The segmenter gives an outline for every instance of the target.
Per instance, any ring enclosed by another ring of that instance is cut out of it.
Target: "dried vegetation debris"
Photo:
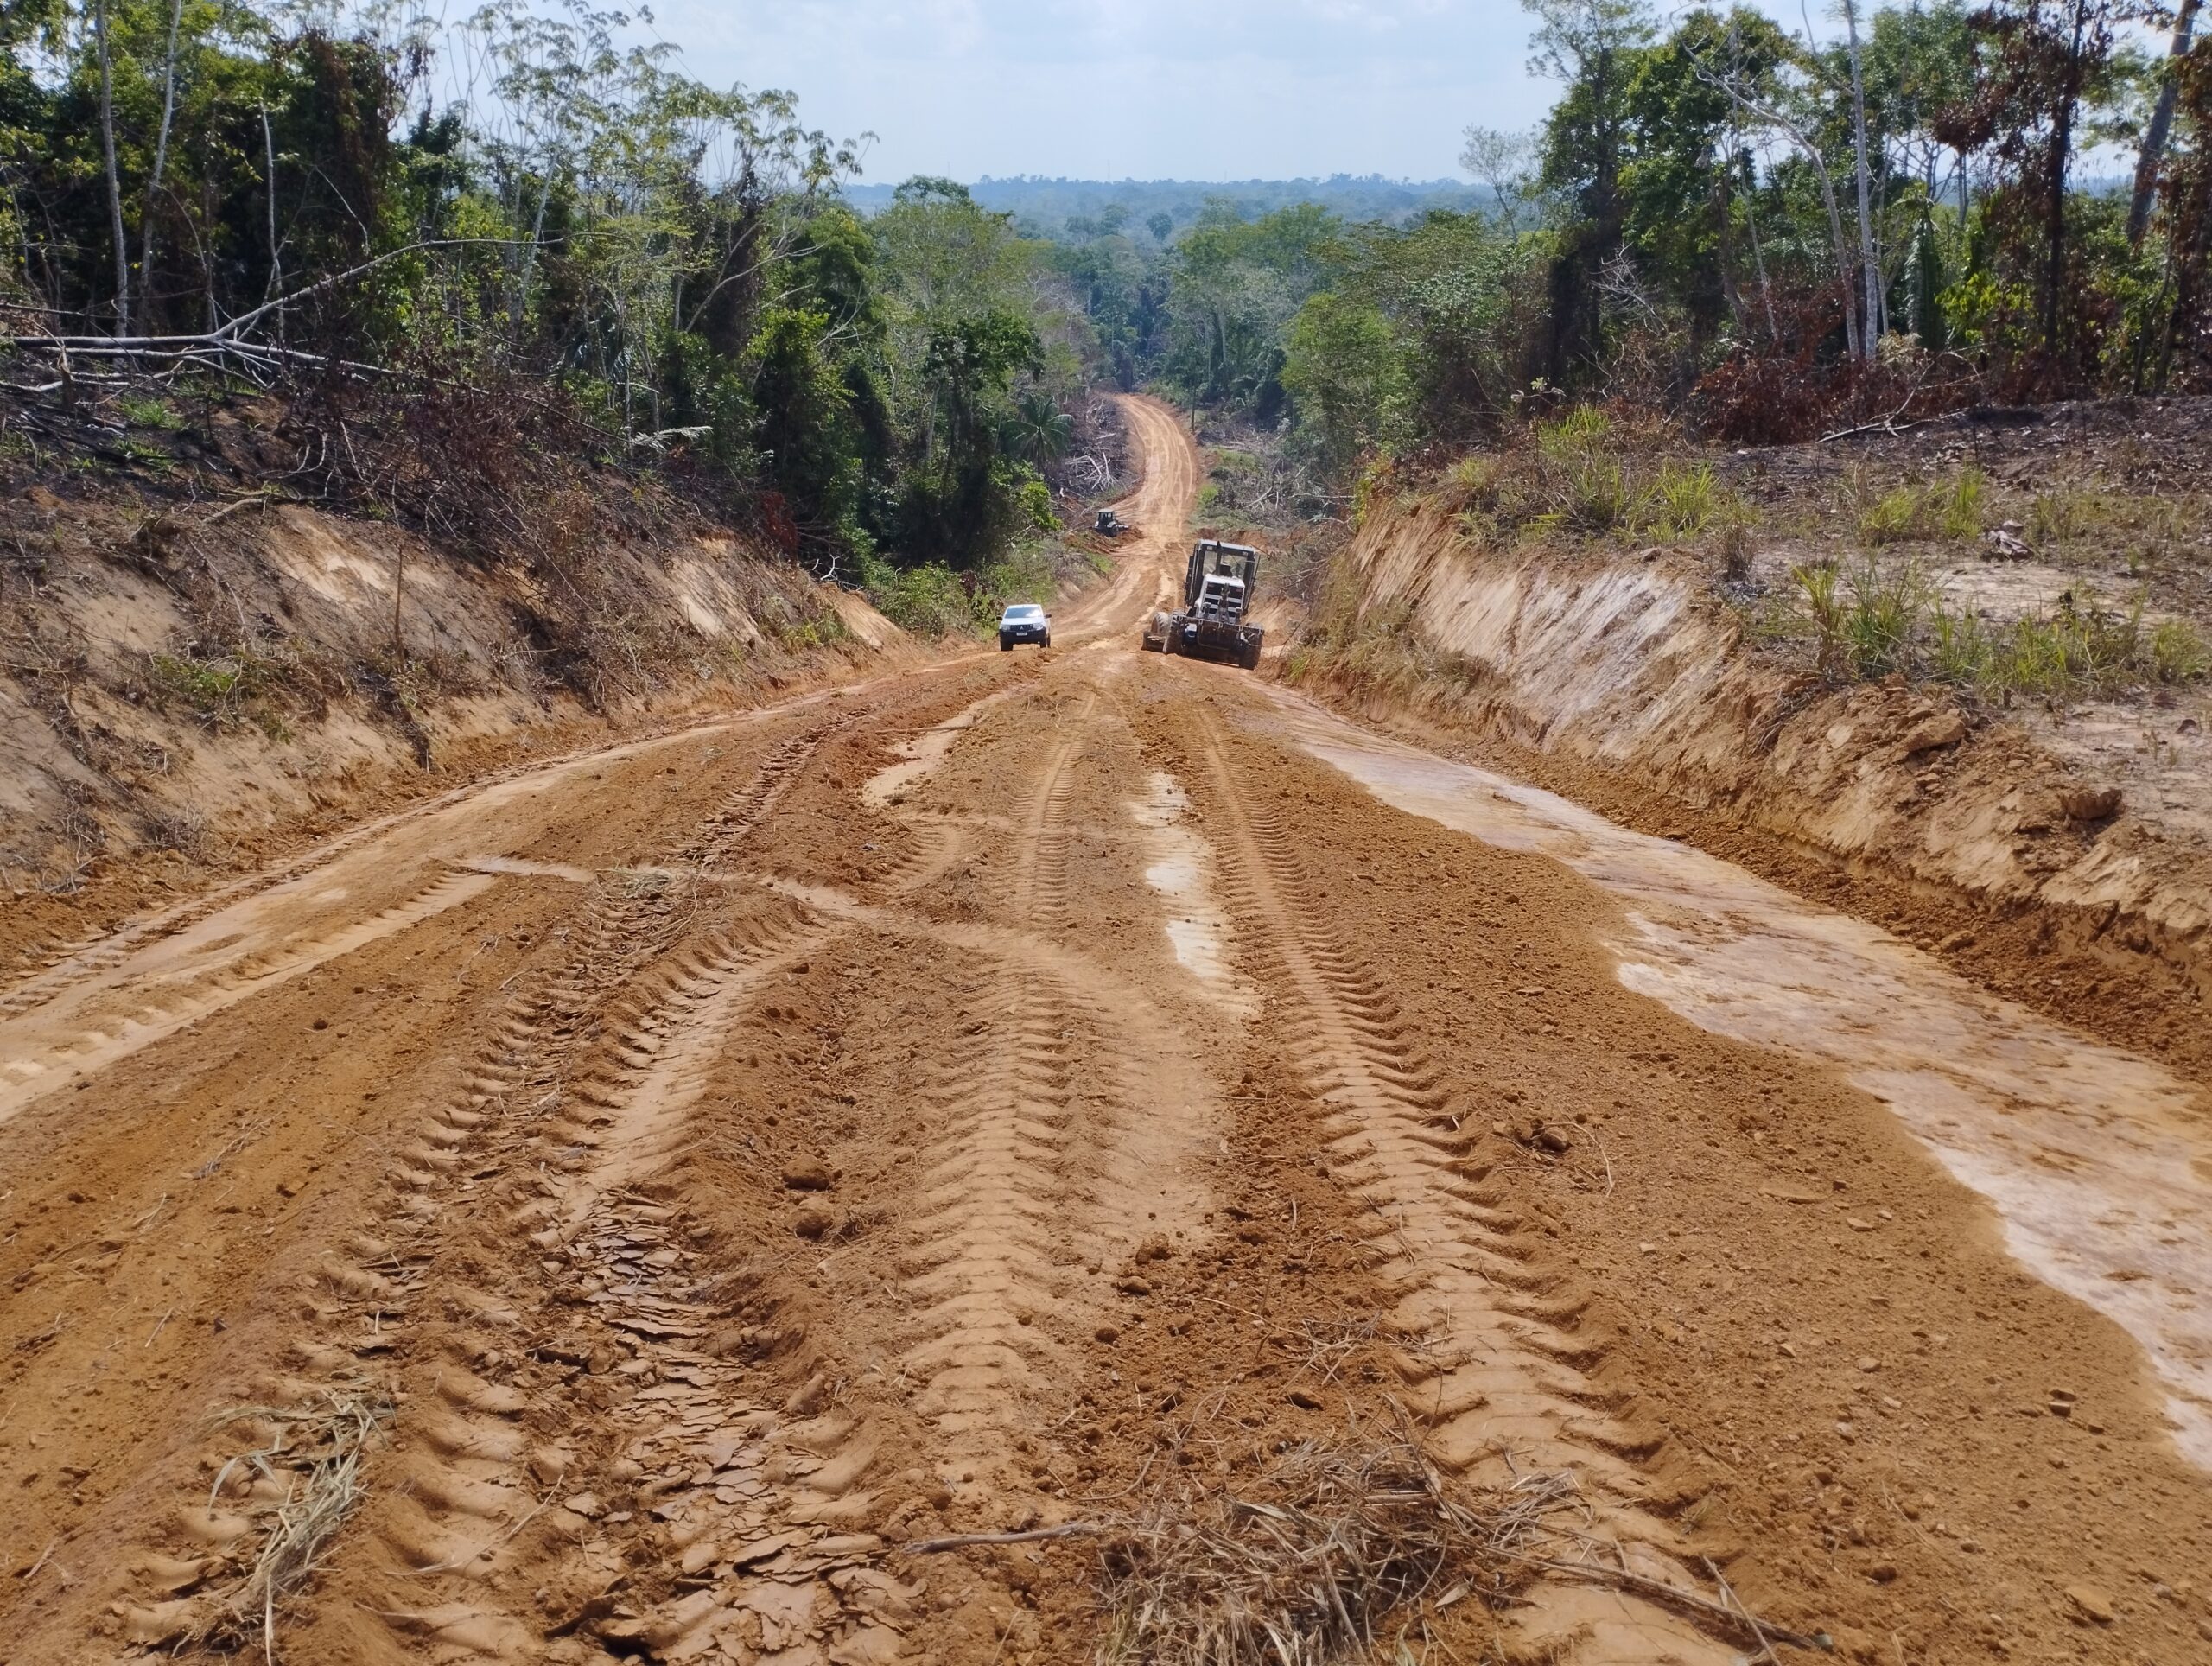
[[[1410,1433],[1353,1424],[1344,1432],[1287,1444],[1267,1469],[1239,1485],[1170,1482],[1137,1511],[1083,1516],[1047,1527],[957,1536],[906,1546],[909,1556],[1059,1540],[1084,1540],[1094,1545],[1091,1585],[1099,1618],[1096,1659],[1103,1666],[1320,1666],[1405,1656],[1409,1640],[1432,1646],[1431,1621],[1470,1600],[1501,1618],[1526,1605],[1535,1583],[1547,1578],[1619,1590],[1676,1610],[1712,1631],[1767,1655],[1775,1644],[1827,1649],[1826,1634],[1803,1635],[1753,1615],[1712,1567],[1714,1596],[1631,1570],[1599,1527],[1573,1472],[1533,1470],[1501,1487],[1446,1481]]]
[[[1105,1618],[1100,1662],[1154,1663],[1157,1666],[1321,1666],[1369,1659],[1393,1631],[1425,1634],[1422,1610],[1449,1607],[1471,1596],[1502,1608],[1537,1574],[1535,1548],[1547,1536],[1546,1519],[1575,1497],[1572,1475],[1537,1475],[1504,1498],[1476,1502],[1446,1491],[1434,1469],[1410,1439],[1306,1440],[1289,1449],[1249,1487],[1166,1493],[1141,1513],[1099,1526],[1098,1583]]]
[[[188,1643],[225,1650],[274,1647],[279,1611],[305,1587],[322,1555],[363,1496],[363,1466],[397,1415],[397,1402],[385,1383],[359,1379],[290,1404],[242,1406],[219,1413],[210,1421],[215,1434],[246,1433],[257,1442],[216,1468],[204,1507],[188,1507],[185,1529],[207,1554],[184,1557],[141,1556],[134,1566],[153,1600],[117,1603],[111,1613],[125,1642],[149,1648]]]

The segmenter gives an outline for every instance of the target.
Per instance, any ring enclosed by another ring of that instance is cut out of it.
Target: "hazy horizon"
[[[1524,74],[1529,20],[1516,0],[1217,0],[1196,7],[1154,0],[669,0],[655,12],[654,33],[681,46],[690,71],[709,81],[792,91],[806,123],[844,137],[872,130],[862,179],[882,185],[924,173],[975,181],[988,177],[1234,183],[1371,175],[1421,183],[1456,177],[1461,131],[1470,123],[1523,127],[1541,118],[1558,89]]]

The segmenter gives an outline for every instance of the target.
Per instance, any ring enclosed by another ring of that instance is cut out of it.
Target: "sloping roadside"
[[[859,598],[728,540],[690,531],[594,550],[565,594],[552,594],[540,574],[476,560],[392,528],[298,505],[167,505],[112,494],[66,499],[39,486],[0,507],[16,556],[0,575],[0,614],[9,642],[0,687],[0,970],[31,973],[136,915],[160,912],[232,876],[262,871],[362,823],[432,804],[457,789],[927,657],[927,652]]]
[[[1438,506],[1415,502],[1376,512],[1339,559],[1335,601],[1352,621],[1324,646],[1293,650],[1281,663],[1287,679],[1437,751],[1487,762],[1646,832],[1689,840],[1798,892],[1878,921],[1980,982],[2047,1014],[2167,1058],[2202,1078],[2212,1066],[2201,1005],[2212,980],[2212,845],[2158,801],[2117,787],[2126,760],[2075,750],[2065,760],[2022,723],[1901,679],[1834,688],[1761,655],[1688,558],[1476,552]]]

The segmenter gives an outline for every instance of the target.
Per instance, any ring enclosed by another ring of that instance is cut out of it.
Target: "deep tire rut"
[[[1072,1014],[1048,983],[995,979],[983,982],[957,1045],[922,1066],[915,1094],[939,1132],[932,1143],[942,1154],[925,1170],[915,1244],[902,1256],[922,1338],[902,1364],[925,1383],[915,1408],[952,1437],[957,1456],[987,1457],[993,1429],[1002,1426],[1008,1396],[1020,1392],[1052,1345],[1032,1319],[1055,1304],[1052,1242],[1069,1202],[1063,1173],[1074,1124],[1075,1071],[1068,1047]]]
[[[1567,1276],[1539,1255],[1485,1166],[1470,1158],[1448,1082],[1376,976],[1332,935],[1308,900],[1312,882],[1280,821],[1242,796],[1214,720],[1203,731],[1211,783],[1228,813],[1216,817],[1226,903],[1248,943],[1294,1004],[1286,1058],[1327,1112],[1330,1157],[1339,1180],[1369,1210],[1368,1243],[1384,1286],[1398,1293],[1393,1326],[1406,1344],[1398,1361],[1408,1406],[1439,1466],[1478,1485],[1506,1488],[1534,1471],[1570,1471],[1624,1565],[1638,1574],[1692,1593],[1673,1528],[1642,1505],[1650,1489],[1635,1466],[1657,1446],[1611,1418],[1605,1408],[1622,1396],[1592,1375],[1604,1363],[1603,1341],[1573,1328],[1580,1304]],[[1732,1658],[1698,1631],[1649,1602],[1586,1590],[1541,1591],[1527,1630],[1535,1637],[1563,1643],[1577,1666],[1652,1659],[1662,1640],[1685,1659]]]
[[[376,1229],[334,1247],[309,1275],[289,1359],[241,1385],[254,1413],[223,1416],[199,1464],[219,1482],[179,1502],[167,1539],[129,1558],[109,1616],[124,1641],[149,1648],[235,1637],[260,1629],[238,1603],[257,1547],[285,1530],[287,1499],[315,1482],[347,1414],[390,1421],[395,1381],[386,1361],[402,1352],[424,1301],[463,1332],[513,1332],[525,1323],[521,1309],[469,1269],[440,1265],[451,1212],[502,1207],[518,1234],[538,1228],[541,1248],[558,1243],[563,1229],[544,1225],[552,1196],[587,1218],[594,1199],[662,1157],[695,1091],[697,1059],[734,1020],[754,970],[817,929],[787,903],[697,942],[697,896],[680,897],[669,871],[632,870],[557,936],[565,951],[513,989],[486,1046],[461,1069],[456,1090],[389,1152]],[[476,1374],[480,1348],[450,1345],[431,1374],[429,1415],[397,1423],[394,1449],[379,1461],[400,1483],[379,1496],[375,1535],[394,1565],[416,1578],[496,1571],[519,1532],[546,1507],[512,1419],[524,1403],[513,1389]],[[777,746],[673,859],[672,868],[709,872],[762,823],[831,729],[821,726]],[[505,1647],[521,1633],[510,1618],[471,1607],[453,1641]],[[536,1175],[588,1173],[593,1185],[578,1200]],[[418,899],[352,929],[357,932],[423,906]]]

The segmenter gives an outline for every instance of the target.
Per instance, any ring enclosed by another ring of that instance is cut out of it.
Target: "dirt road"
[[[1358,733],[1232,669],[1140,656],[1134,627],[1179,556],[1196,459],[1171,414],[1132,402],[1148,474],[1125,513],[1144,529],[1114,578],[1057,621],[1049,653],[993,652],[504,777],[360,830],[257,879],[141,924],[0,995],[0,1660],[108,1662],[141,1653],[266,1648],[286,1662],[724,1660],[804,1663],[1090,1659],[1110,1629],[1142,1636],[1134,1597],[1223,1491],[1268,1497],[1301,1453],[1357,1453],[1411,1433],[1446,1495],[1492,1509],[1501,1498],[1541,1520],[1548,1571],[1518,1567],[1513,1601],[1454,1572],[1400,1613],[1396,1658],[1730,1662],[1821,1633],[1867,1662],[2212,1659],[2212,1486],[2177,1442],[2191,1369],[2179,1355],[2153,1372],[2155,1320],[2099,1302],[2147,1279],[2166,1311],[2202,1300],[2183,1246],[2063,1291],[1974,1191],[1855,1074],[1855,1046],[1701,1014],[1649,982],[1624,982],[1648,902],[1583,846],[1505,836],[1376,767]],[[1159,1566],[1075,1530],[1141,1517],[1167,1534]],[[1017,1542],[915,1550],[963,1533],[1034,1536]],[[2193,1084],[2158,1114],[2202,1125]]]

